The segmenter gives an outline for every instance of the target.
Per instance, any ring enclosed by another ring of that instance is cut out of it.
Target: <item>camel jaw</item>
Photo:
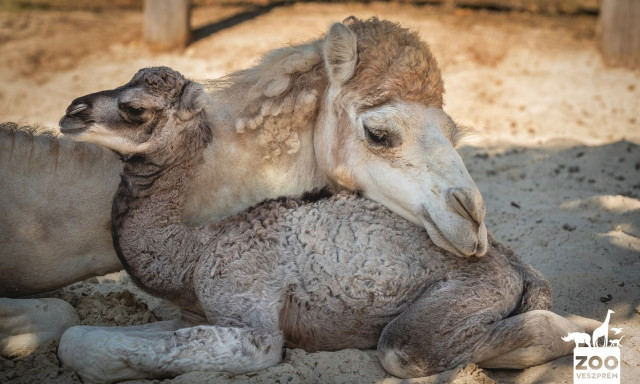
[[[77,116],[65,114],[67,115],[63,116],[59,123],[61,133],[66,134],[76,134],[81,133],[87,130],[92,125],[86,122],[82,119]]]
[[[471,223],[460,220],[461,225],[460,232],[461,236],[447,236],[447,231],[440,227],[436,223],[425,207],[419,220],[426,230],[434,244],[457,256],[465,258],[472,257],[481,257],[485,255],[488,249],[488,237],[486,227],[483,221],[474,231],[466,227]],[[475,233],[471,236],[468,236],[469,233]],[[462,236],[462,234],[467,234],[467,236]]]
[[[59,125],[61,132],[65,134],[71,134],[83,132],[90,127],[92,122],[88,121],[89,105],[85,103],[78,103],[74,101],[67,109],[64,116],[60,119]]]

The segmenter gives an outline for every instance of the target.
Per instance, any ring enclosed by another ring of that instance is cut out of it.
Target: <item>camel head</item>
[[[126,84],[117,88],[90,94],[75,99],[67,109],[59,124],[62,133],[70,136],[75,140],[91,142],[111,149],[126,159],[136,155],[143,155],[148,159],[160,164],[172,161],[179,153],[190,150],[189,146],[199,142],[209,142],[211,133],[204,121],[202,96],[204,92],[201,85],[188,80],[179,73],[167,67],[143,68]],[[170,145],[172,149],[184,147],[183,151],[167,151]],[[193,140],[195,134],[199,140]],[[171,159],[165,157],[172,155]]]
[[[345,22],[332,25],[323,43],[322,54],[329,82],[325,99],[314,135],[314,143],[317,162],[324,173],[340,187],[362,191],[368,197],[378,201],[406,219],[425,227],[435,244],[460,256],[483,256],[487,249],[487,234],[484,222],[485,207],[479,191],[454,147],[460,135],[460,130],[443,109],[444,85],[436,62],[427,45],[421,41],[416,33],[404,29],[393,23],[373,18],[365,21],[349,18]]]

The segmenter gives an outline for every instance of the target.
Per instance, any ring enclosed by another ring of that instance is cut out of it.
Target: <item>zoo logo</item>
[[[620,351],[622,336],[617,339],[609,339],[609,330],[613,331],[616,335],[622,332],[622,328],[609,328],[610,315],[615,311],[608,310],[606,318],[602,325],[595,329],[590,337],[588,333],[573,332],[562,338],[565,342],[575,342],[573,365],[574,371],[574,384],[620,384]],[[584,343],[587,347],[579,347]],[[603,340],[602,347],[598,344]]]

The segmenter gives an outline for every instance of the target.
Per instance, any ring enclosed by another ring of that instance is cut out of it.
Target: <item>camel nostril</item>
[[[462,217],[480,226],[484,218],[484,211],[482,201],[478,204],[474,198],[475,196],[472,191],[464,188],[450,188],[447,194],[447,201],[451,208]]]
[[[66,111],[66,115],[70,116],[78,113],[87,109],[88,105],[84,103],[79,103],[81,104],[73,104],[68,107]]]

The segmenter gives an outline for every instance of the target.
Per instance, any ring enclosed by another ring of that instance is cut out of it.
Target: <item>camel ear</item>
[[[346,26],[340,23],[334,23],[330,29],[324,43],[323,56],[328,73],[330,81],[339,85],[344,83],[350,79],[354,75],[357,61],[357,39],[355,34]]]
[[[201,111],[204,107],[204,100],[203,102],[204,90],[202,85],[191,81],[188,81],[184,87],[179,99],[178,110],[178,117],[182,120],[188,120]]]

